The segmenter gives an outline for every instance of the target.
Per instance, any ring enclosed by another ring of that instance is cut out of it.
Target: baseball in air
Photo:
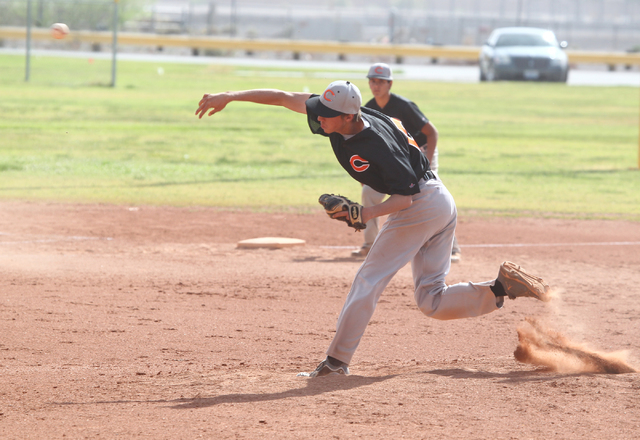
[[[63,23],[54,23],[51,27],[51,34],[53,38],[58,39],[62,39],[66,37],[69,33],[69,29],[67,25]]]

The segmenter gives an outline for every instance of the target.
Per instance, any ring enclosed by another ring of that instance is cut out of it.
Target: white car
[[[566,82],[568,77],[569,67],[567,56],[563,49],[567,46],[566,42],[559,43],[554,33],[546,29],[526,27],[496,28],[490,35],[487,41],[483,46],[479,57],[480,75],[480,81],[511,80],[530,80]]]

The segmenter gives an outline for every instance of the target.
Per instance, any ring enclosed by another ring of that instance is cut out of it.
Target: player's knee
[[[416,302],[421,312],[427,316],[436,319],[446,320],[451,318],[447,316],[447,313],[443,313],[441,306],[444,288],[444,284],[443,286],[433,286],[429,289],[422,286],[416,291],[415,296]]]

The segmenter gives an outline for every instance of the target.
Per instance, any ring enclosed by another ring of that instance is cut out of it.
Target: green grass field
[[[24,82],[24,56],[0,54],[0,199],[96,203],[239,207],[263,210],[293,209],[303,211],[317,208],[317,196],[324,192],[338,192],[359,200],[360,188],[338,165],[325,138],[311,135],[304,116],[280,108],[233,102],[223,113],[199,121],[194,113],[204,92],[254,88],[277,88],[295,91],[321,92],[336,77],[334,72],[268,70],[257,68],[119,61],[117,88],[110,88],[110,61],[41,57],[33,58],[30,83]],[[639,90],[631,87],[568,87],[562,84],[526,83],[459,84],[396,80],[392,91],[412,98],[439,129],[440,175],[452,192],[462,213],[640,219],[640,174],[638,167]],[[356,82],[367,101],[371,96],[363,72],[345,72],[342,78]]]

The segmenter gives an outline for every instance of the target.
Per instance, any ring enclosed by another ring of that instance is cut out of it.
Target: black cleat
[[[313,372],[302,372],[297,374],[297,376],[314,378],[316,377],[339,374],[345,375],[349,375],[349,370],[347,365],[343,363],[339,367],[332,364],[326,359],[321,362]]]

